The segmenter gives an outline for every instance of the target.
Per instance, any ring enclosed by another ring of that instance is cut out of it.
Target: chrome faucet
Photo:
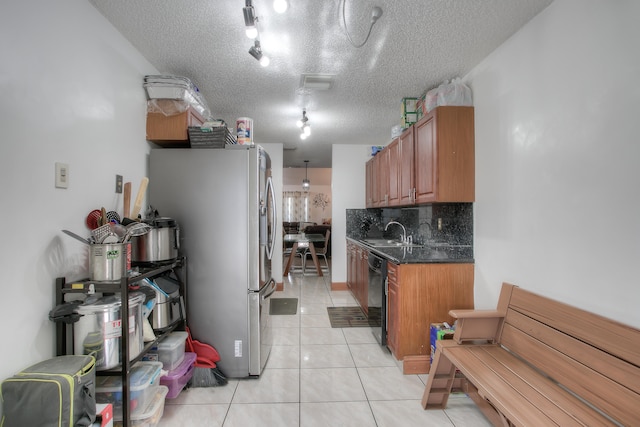
[[[399,225],[402,229],[401,242],[404,244],[409,244],[411,239],[410,240],[410,236],[407,236],[405,226],[400,223],[396,221],[389,221],[385,226],[384,231],[387,231],[388,227],[393,224]]]

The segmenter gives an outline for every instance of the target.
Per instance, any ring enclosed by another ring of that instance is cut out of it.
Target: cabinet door
[[[355,264],[355,246],[351,243],[347,243],[347,285],[353,294],[354,288],[354,280],[356,267]]]
[[[432,112],[422,118],[419,122],[414,125],[414,156],[415,178],[415,203],[421,203],[434,201],[436,196],[437,173],[436,144],[436,125],[435,116]]]
[[[398,270],[395,264],[388,263],[388,271],[387,275],[388,279],[387,306],[387,345],[394,355],[397,354],[399,335],[399,289],[397,276]]]
[[[399,205],[410,205],[414,203],[414,198],[413,194],[415,185],[414,182],[415,169],[414,164],[414,127],[412,126],[403,132],[399,139],[398,150],[398,154],[399,158],[398,162],[399,166],[398,176],[399,196]]]
[[[389,194],[389,148],[385,147],[381,152],[376,155],[377,162],[375,171],[378,189],[378,207],[384,207],[388,206]]]
[[[371,160],[371,202],[372,200],[371,207],[380,207],[380,193],[379,178],[379,174],[380,152]]]
[[[396,206],[400,205],[400,187],[399,183],[400,165],[400,155],[399,138],[396,138],[388,147],[388,166],[387,171],[388,179],[387,177],[388,189],[388,206]]]
[[[374,186],[373,182],[374,170],[374,158],[373,158],[366,162],[366,208],[370,208],[374,207],[373,196]]]
[[[359,275],[360,289],[359,302],[365,314],[368,314],[368,279],[369,275],[368,264],[368,259],[369,253],[367,249],[362,249],[361,254],[359,268]]]

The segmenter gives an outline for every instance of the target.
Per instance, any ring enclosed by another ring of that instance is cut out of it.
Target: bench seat
[[[449,313],[459,320],[453,340],[438,341],[422,403],[425,408],[445,408],[454,378],[462,376],[469,382],[465,390],[495,426],[601,426],[640,425],[640,331],[628,326],[504,283],[497,310],[453,310]]]

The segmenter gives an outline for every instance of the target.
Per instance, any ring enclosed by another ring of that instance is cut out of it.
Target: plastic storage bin
[[[167,337],[157,344],[158,355],[158,359],[162,364],[164,370],[169,371],[173,370],[179,366],[182,362],[184,357],[186,340],[189,333],[182,331],[170,333]]]
[[[151,397],[144,411],[130,416],[130,421],[129,425],[133,427],[154,427],[158,425],[160,420],[163,416],[165,399],[168,391],[167,387],[161,385],[152,389],[156,392]],[[114,426],[123,426],[121,415],[120,419],[114,420]]]
[[[169,391],[166,397],[168,399],[172,399],[177,397],[184,387],[189,381],[193,375],[195,367],[194,363],[195,363],[197,357],[196,353],[186,352],[185,351],[182,363],[176,368],[168,373],[166,376],[162,376],[160,380],[160,384],[168,387]]]
[[[140,414],[145,410],[149,402],[156,392],[160,382],[158,378],[161,374],[162,366],[161,362],[138,362],[131,368],[130,377],[130,412],[131,416]],[[121,376],[98,376],[96,379],[96,403],[109,403],[113,404],[114,419],[122,419],[122,407],[123,401],[122,384],[122,380]]]

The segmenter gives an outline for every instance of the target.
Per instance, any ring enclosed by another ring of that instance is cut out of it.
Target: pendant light
[[[305,164],[305,178],[302,182],[302,187],[304,192],[308,192],[310,189],[310,182],[308,178],[308,164],[309,160],[304,160]]]

